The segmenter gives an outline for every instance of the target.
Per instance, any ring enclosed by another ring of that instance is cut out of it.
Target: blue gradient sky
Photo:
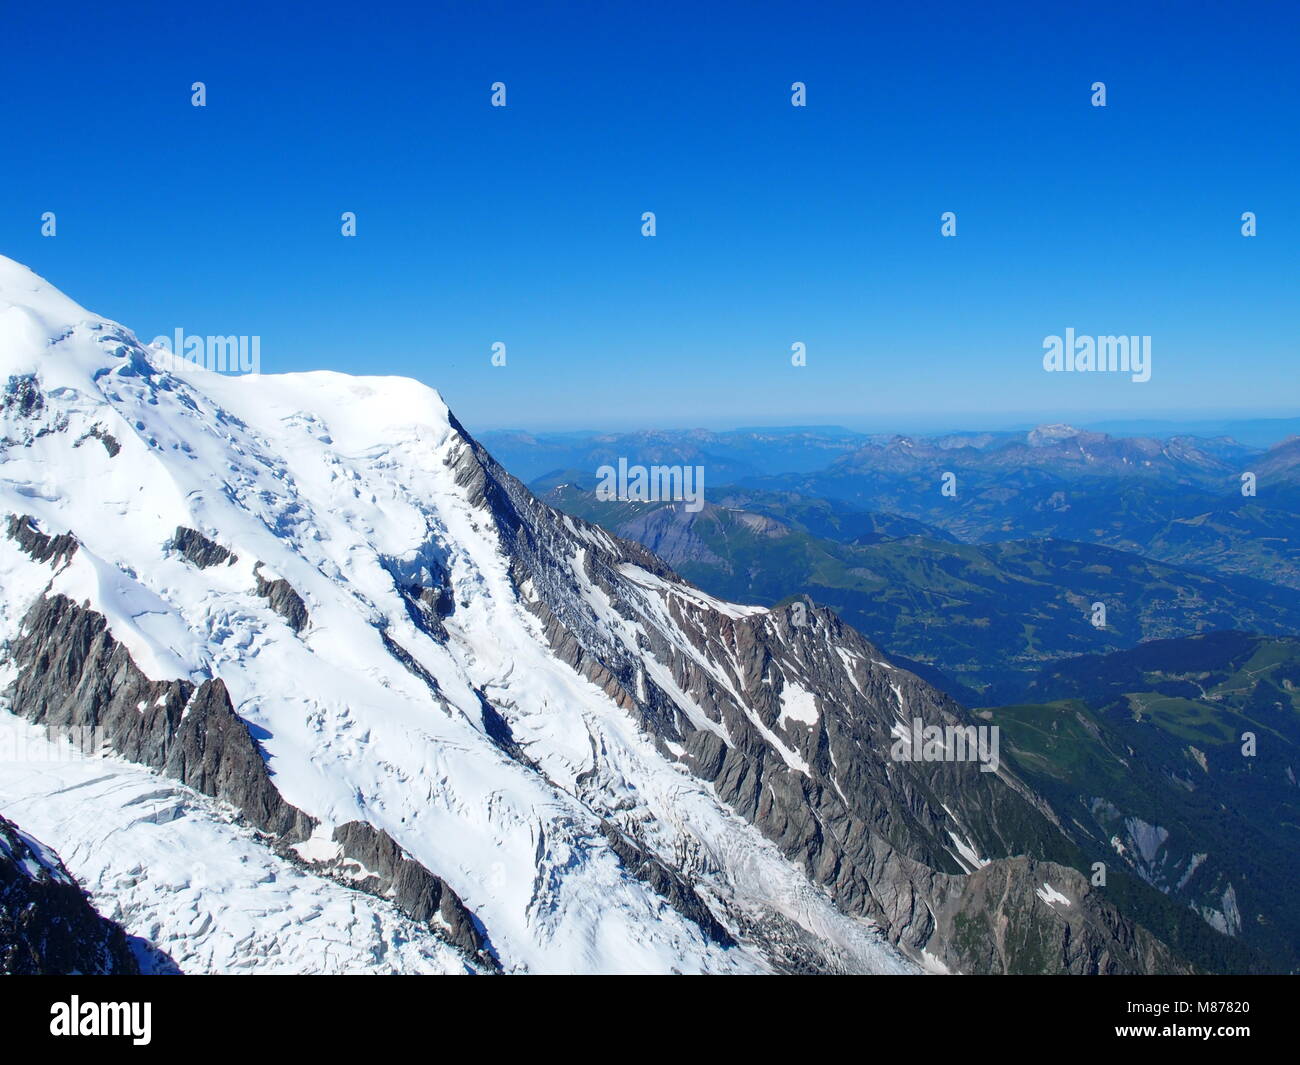
[[[836,422],[906,428],[1084,417],[1300,411],[1300,87],[1297,4],[1250,4],[892,5],[879,12],[861,4],[507,4],[466,0],[386,11],[381,5],[58,5],[7,6],[0,83],[9,123],[0,152],[0,251],[28,264],[78,300],[150,337],[173,332],[261,335],[264,370],[324,369],[414,376],[437,387],[471,428]],[[1070,326],[1082,333],[1152,335],[1153,380],[1044,373],[1041,340]],[[940,238],[939,214],[957,211],[958,237]],[[489,107],[489,85],[507,82],[509,107]],[[342,211],[358,212],[358,237],[339,236]],[[1107,82],[1109,107],[1089,106],[1092,81]],[[790,107],[792,81],[808,83],[808,108]],[[41,212],[57,212],[58,237],[40,237]],[[1242,238],[1239,216],[1256,211],[1260,236]],[[207,82],[208,107],[189,106],[193,81]],[[508,367],[488,364],[493,341],[508,344]],[[658,236],[641,237],[640,214],[657,212]],[[790,367],[791,342],[807,344],[808,366]]]

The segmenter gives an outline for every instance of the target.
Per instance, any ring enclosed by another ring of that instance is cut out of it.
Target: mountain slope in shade
[[[833,614],[734,606],[692,588],[646,550],[544,506],[469,437],[433,391],[409,381],[322,373],[230,379],[198,371],[171,373],[125,329],[86,312],[17,265],[0,259],[0,373],[5,381],[0,466],[3,686],[14,716],[49,727],[101,725],[115,753],[113,774],[152,772],[195,810],[183,845],[205,851],[234,831],[314,881],[339,887],[457,953],[466,971],[915,971],[918,966],[985,971],[1180,971],[1205,960],[1178,955],[1093,890],[1086,906],[1064,865],[1080,853],[1044,802],[1005,769],[987,774],[972,762],[895,762],[888,753],[907,722],[965,724],[967,712],[890,662]],[[167,873],[127,852],[102,867],[101,892],[112,898],[118,862],[140,866],[124,921],[150,911],[161,949],[183,942],[201,968],[212,950],[184,939],[194,908],[155,879]],[[40,785],[16,770],[1,777],[0,811],[31,802]],[[1024,931],[1008,943],[996,933],[1006,906]],[[76,827],[54,817],[44,831],[76,841]],[[247,919],[252,897],[210,923]],[[337,914],[319,927],[341,937]]]
[[[56,854],[8,820],[0,816],[0,974],[56,974],[137,975],[140,971],[138,960],[121,928],[97,914]]]
[[[1075,658],[1048,667],[1023,690],[1024,704],[991,708],[982,712],[1001,725],[1008,759],[1065,815],[1112,851],[1109,863],[1118,863],[1263,953],[1282,971],[1294,971],[1300,962],[1300,914],[1296,914],[1294,886],[1300,876],[1300,670],[1300,640],[1226,631],[1197,637],[1149,642],[1131,651]]]

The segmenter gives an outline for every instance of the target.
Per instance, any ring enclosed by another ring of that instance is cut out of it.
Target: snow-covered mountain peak
[[[48,282],[25,266],[0,254],[0,315],[14,307],[24,310],[33,318],[42,322],[50,328],[50,336],[55,336],[68,327],[94,317]]]
[[[614,782],[633,775],[647,796],[682,790],[683,777],[638,735],[624,712],[569,664],[558,661],[525,597],[536,589],[513,572],[492,505],[505,473],[490,471],[435,391],[412,381],[325,373],[247,376],[170,372],[126,330],[88,314],[15,264],[5,263],[9,328],[0,339],[6,386],[0,472],[0,516],[9,515],[12,536],[0,541],[3,637],[15,644],[34,628],[32,611],[53,602],[91,611],[149,684],[220,682],[266,759],[279,795],[318,825],[298,854],[314,859],[335,854],[331,833],[349,822],[371,824],[452,885],[483,924],[503,965],[526,968],[763,968],[761,953],[725,951],[630,872],[601,827],[629,797]],[[722,838],[752,836],[788,892],[811,891],[794,868],[696,784],[693,791]],[[76,543],[70,555],[43,560],[36,544],[68,533]],[[595,533],[585,529],[557,560],[568,567]],[[578,794],[604,778],[612,792],[596,803]],[[4,682],[32,671],[34,663],[10,658]],[[595,736],[608,759],[621,750],[614,774],[596,758]],[[163,694],[139,712],[165,711]],[[88,710],[67,692],[69,714]],[[628,806],[657,821],[640,798]]]
[[[121,338],[129,335],[119,327],[90,313],[26,267],[0,255],[0,371],[6,379],[39,373],[49,388],[85,389],[97,374],[112,368],[114,354],[120,350]]]
[[[1064,423],[1038,425],[1027,433],[1026,439],[1029,446],[1034,447],[1046,446],[1083,435],[1082,431],[1075,427]]]

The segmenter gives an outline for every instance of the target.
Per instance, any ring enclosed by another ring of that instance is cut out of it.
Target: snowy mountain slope
[[[114,750],[220,802],[191,802],[175,845],[206,851],[234,809],[273,859],[364,890],[462,950],[468,966],[535,972],[816,970],[900,972],[931,968],[1014,969],[1021,960],[956,932],[995,909],[971,879],[1004,885],[996,904],[1029,916],[1034,940],[1064,945],[1049,971],[1130,971],[1181,966],[1093,892],[1087,905],[1050,907],[1036,892],[1044,875],[1067,884],[1074,847],[1043,803],[1004,770],[985,774],[974,763],[893,761],[888,751],[910,719],[964,724],[966,712],[885,658],[828,611],[766,610],[723,603],[684,583],[644,549],[543,506],[463,431],[436,393],[412,381],[324,373],[234,377],[164,370],[162,353],[144,348],[123,328],[84,311],[20,266],[0,258],[0,381],[5,382],[0,467],[2,684],[18,716],[50,726],[102,724]],[[187,943],[195,911],[120,831],[86,839],[66,817],[40,827],[106,903],[120,868],[141,866],[142,885],[117,907],[126,925],[148,912],[152,940],[203,967],[238,964],[235,952]],[[38,776],[0,776],[0,813],[44,793]],[[108,787],[96,811],[125,827],[135,815]],[[342,937],[341,917],[313,921]],[[113,759],[112,776],[140,773]],[[1022,853],[1047,861],[1023,870]]]
[[[0,266],[0,370],[7,387],[0,513],[34,518],[40,530],[76,537],[73,555],[38,562],[12,538],[0,541],[4,639],[16,641],[30,607],[43,595],[89,606],[149,680],[200,682],[219,677],[258,742],[284,800],[326,825],[299,853],[329,856],[329,829],[354,820],[373,824],[450,885],[478,918],[504,967],[534,971],[635,971],[764,969],[771,964],[757,948],[719,945],[625,866],[601,828],[606,821],[654,827],[650,848],[690,850],[694,876],[739,921],[825,946],[845,968],[897,970],[908,967],[861,922],[843,916],[772,847],[697,781],[662,758],[609,699],[553,657],[512,587],[507,564],[485,518],[458,487],[445,459],[464,443],[437,394],[406,381],[309,374],[283,378],[162,375],[127,331],[85,312],[14,263]],[[440,642],[417,626],[400,582],[445,573],[455,604]],[[167,547],[179,527],[199,530],[233,552],[237,561],[201,568]],[[310,621],[299,635],[256,592],[258,577],[284,579],[305,602]],[[518,731],[526,762],[504,752],[485,724],[485,700]],[[22,798],[6,792],[0,810]]]
[[[218,804],[147,769],[112,758],[80,757],[71,744],[51,742],[42,729],[0,712],[0,749],[25,756],[0,760],[0,791],[7,813],[45,837],[61,839],[68,864],[74,868],[101,912],[141,937],[164,944],[172,962],[184,972],[383,973],[451,973],[467,971],[466,962],[457,951],[381,901],[310,874],[271,853]]]

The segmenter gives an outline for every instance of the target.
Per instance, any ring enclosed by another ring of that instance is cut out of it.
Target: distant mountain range
[[[1063,426],[1043,426],[1024,433],[949,434],[931,438],[896,436],[854,439],[845,432],[828,438],[806,438],[802,429],[783,438],[782,448],[799,447],[804,461],[826,456],[827,439],[841,452],[816,471],[744,475],[733,447],[717,469],[710,462],[718,443],[700,437],[688,447],[671,434],[648,434],[654,445],[639,451],[640,436],[611,437],[593,449],[585,444],[562,455],[544,450],[518,462],[521,470],[539,470],[558,457],[570,464],[536,474],[531,487],[543,493],[562,485],[593,489],[598,466],[625,456],[629,462],[703,465],[707,500],[788,519],[797,507],[824,517],[802,527],[817,536],[851,542],[870,513],[909,518],[957,540],[974,543],[1031,538],[1055,538],[1108,546],[1209,574],[1258,578],[1300,590],[1300,439],[1288,439],[1267,450],[1251,449],[1227,439],[1121,439]],[[764,460],[748,455],[747,468],[782,462],[781,454],[764,452]]]
[[[1162,431],[1121,433],[1056,424],[1021,430],[950,432],[927,435],[861,432],[837,426],[806,426],[713,430],[673,430],[541,432],[490,429],[479,436],[520,478],[528,482],[576,474],[581,482],[597,467],[625,455],[641,462],[705,464],[711,484],[730,484],[744,478],[827,473],[837,464],[867,466],[878,472],[896,463],[901,468],[926,467],[946,452],[983,452],[988,467],[1073,465],[1095,471],[1180,468],[1209,477],[1234,471],[1236,462],[1300,437],[1300,418],[1224,423],[1241,431]]]
[[[1119,650],[1149,640],[1239,626],[1277,635],[1300,632],[1300,591],[1243,576],[1207,573],[1104,546],[1050,538],[964,543],[908,517],[840,510],[787,496],[752,497],[737,489],[693,514],[680,503],[603,502],[571,485],[552,490],[545,498],[554,505],[643,544],[713,595],[770,605],[801,595],[830,607],[917,672],[964,702],[1001,700],[1047,662],[1069,655]],[[1105,626],[1094,625],[1093,604],[1105,605]],[[831,539],[827,531],[852,539]]]
[[[481,439],[516,476],[529,483],[549,474],[563,479],[568,470],[587,480],[598,466],[617,461],[620,456],[634,456],[641,463],[700,464],[706,466],[709,483],[721,485],[749,477],[817,471],[859,448],[870,436],[838,427],[796,428],[744,429],[720,432],[705,430],[658,430],[612,433],[583,432],[565,433],[537,433],[495,430],[481,434]]]
[[[1289,437],[1300,436],[1300,417],[1238,417],[1190,418],[1179,420],[1141,419],[1111,419],[1088,423],[1086,427],[1095,431],[1109,433],[1114,435],[1164,437],[1179,435],[1202,437],[1228,437],[1250,447],[1268,448]]]

